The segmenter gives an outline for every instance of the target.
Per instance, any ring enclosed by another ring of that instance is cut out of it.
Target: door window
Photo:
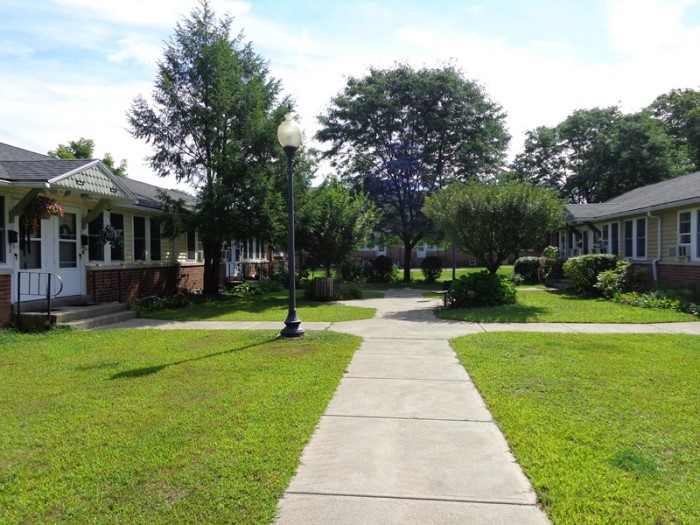
[[[59,268],[77,268],[78,239],[76,230],[77,218],[76,214],[70,213],[64,213],[64,216],[59,218]]]

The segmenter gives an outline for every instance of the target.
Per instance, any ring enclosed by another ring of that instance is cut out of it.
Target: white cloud
[[[667,52],[676,48],[700,43],[700,28],[686,28],[683,23],[683,16],[686,9],[697,3],[697,0],[610,0],[608,7],[608,30],[614,49],[630,56],[650,55],[656,55]]]
[[[197,4],[192,0],[145,1],[138,0],[101,1],[89,0],[54,0],[57,4],[73,9],[77,9],[89,13],[98,18],[116,23],[125,23],[138,25],[159,26],[171,27],[177,22],[190,13]],[[233,0],[214,0],[211,5],[216,13],[230,13],[235,16],[242,14],[251,10],[248,2]]]
[[[147,66],[154,66],[161,57],[163,44],[161,42],[155,43],[153,39],[148,37],[133,33],[131,33],[118,41],[119,50],[108,55],[108,60],[117,63],[121,63],[133,59]]]

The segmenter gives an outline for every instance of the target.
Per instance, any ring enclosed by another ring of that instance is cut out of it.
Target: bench
[[[452,281],[444,281],[442,285],[442,289],[438,291],[433,291],[432,293],[439,295],[441,295],[443,299],[443,304],[446,308],[447,304],[447,294],[452,283]]]

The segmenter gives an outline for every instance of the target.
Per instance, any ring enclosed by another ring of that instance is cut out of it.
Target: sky
[[[317,118],[352,77],[363,77],[370,67],[387,68],[399,61],[417,67],[438,67],[452,60],[467,78],[481,84],[489,97],[503,107],[511,136],[510,158],[521,149],[526,131],[542,125],[556,125],[577,109],[618,105],[625,112],[639,111],[660,95],[676,88],[700,89],[700,0],[366,0],[248,0],[211,0],[216,13],[234,15],[233,26],[269,64],[270,74],[282,82],[283,92],[295,98],[306,143],[323,148],[312,140],[318,128]],[[95,140],[97,158],[109,151],[116,160],[127,159],[129,177],[161,186],[187,188],[173,178],[159,179],[144,160],[152,152],[147,144],[128,134],[126,115],[136,95],[150,96],[165,43],[172,35],[176,24],[198,4],[194,0],[4,0],[0,3],[0,141],[44,154],[62,143],[83,137]]]

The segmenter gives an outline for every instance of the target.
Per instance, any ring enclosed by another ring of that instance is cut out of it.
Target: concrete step
[[[21,328],[28,331],[45,329],[49,325],[72,326],[78,329],[85,329],[95,326],[101,326],[110,322],[119,322],[134,318],[136,313],[128,311],[125,304],[115,303],[101,303],[97,304],[77,304],[53,307],[47,323],[46,311],[39,311],[23,312],[21,316]]]
[[[61,307],[82,305],[91,304],[91,300],[90,296],[84,295],[76,295],[74,296],[60,296],[51,299],[51,305],[52,309]],[[36,299],[38,300],[22,301],[21,308],[22,313],[36,311],[43,311],[45,314],[47,303],[46,299]],[[14,306],[16,309],[16,304]]]
[[[89,330],[94,328],[107,326],[111,324],[118,323],[133,319],[138,316],[135,312],[126,310],[119,312],[115,312],[79,320],[60,323],[60,326],[66,326],[71,327],[77,330]]]

